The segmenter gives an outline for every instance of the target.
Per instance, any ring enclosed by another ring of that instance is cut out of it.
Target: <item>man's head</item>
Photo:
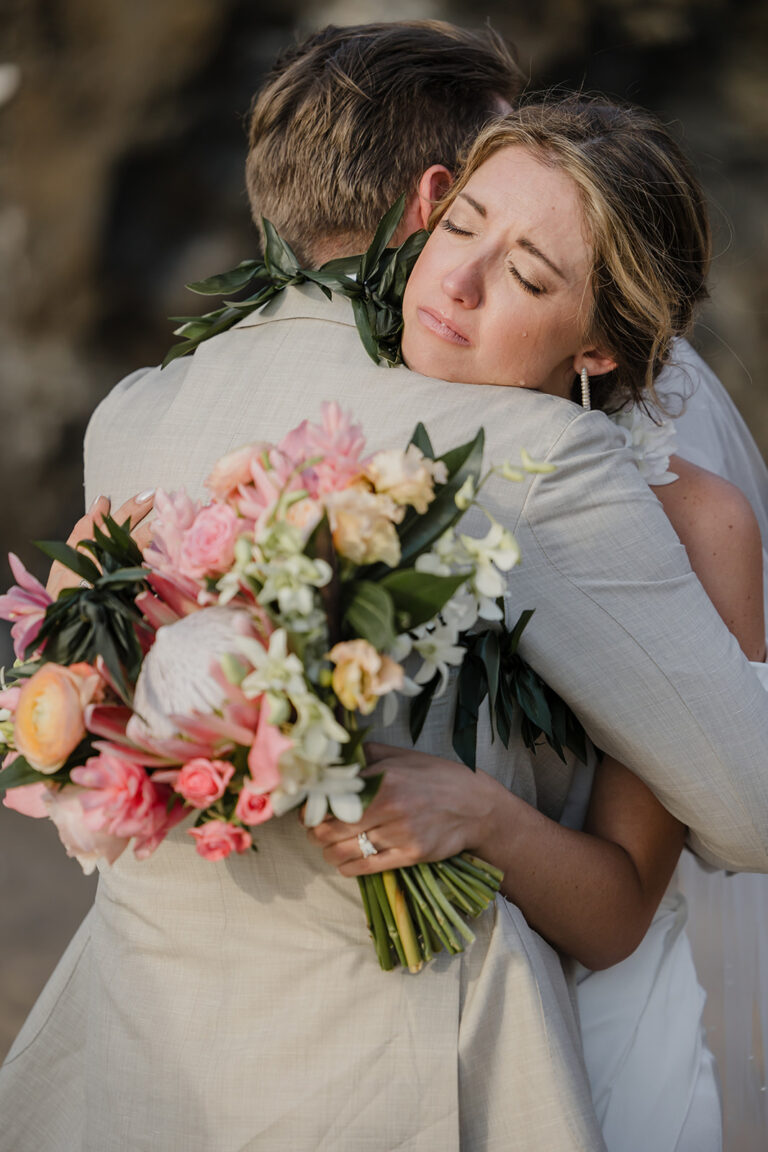
[[[421,225],[413,217],[417,188],[423,172],[436,164],[454,172],[460,154],[488,120],[518,98],[523,76],[503,41],[489,29],[474,34],[443,22],[426,21],[325,28],[282,56],[256,98],[251,113],[246,177],[253,219],[269,218],[306,264],[365,249],[382,214],[404,191],[411,202],[411,225],[404,232]],[[435,195],[443,191],[437,173]]]

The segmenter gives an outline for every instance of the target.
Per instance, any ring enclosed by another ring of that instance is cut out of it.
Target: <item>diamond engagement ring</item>
[[[367,858],[378,853],[378,851],[365,832],[361,832],[357,838],[362,857]]]

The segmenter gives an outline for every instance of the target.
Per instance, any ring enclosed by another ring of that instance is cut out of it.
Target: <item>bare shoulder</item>
[[[671,484],[653,489],[686,550],[693,569],[724,620],[751,659],[762,660],[764,653],[764,625],[762,605],[762,545],[758,523],[749,501],[739,488],[719,476],[678,457],[673,457],[670,467],[680,478]]]

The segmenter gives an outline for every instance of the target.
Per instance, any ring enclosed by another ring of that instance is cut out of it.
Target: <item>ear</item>
[[[437,164],[427,169],[420,179],[415,192],[407,202],[403,217],[392,242],[396,244],[401,243],[414,232],[425,229],[434,204],[441,198],[453,182],[453,176],[445,166]]]
[[[448,168],[441,164],[434,164],[424,172],[419,182],[417,191],[421,228],[426,228],[428,220],[435,205],[445,194],[453,183],[454,177]]]
[[[590,376],[597,376],[605,374],[617,368],[617,363],[607,351],[594,347],[581,350],[574,358],[574,371],[576,375],[580,374],[583,367],[586,367]]]

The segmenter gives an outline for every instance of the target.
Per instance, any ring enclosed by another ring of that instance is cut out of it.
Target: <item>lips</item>
[[[468,347],[471,343],[470,339],[461,331],[439,314],[427,308],[417,306],[417,315],[421,325],[434,334],[450,343],[460,346]]]

